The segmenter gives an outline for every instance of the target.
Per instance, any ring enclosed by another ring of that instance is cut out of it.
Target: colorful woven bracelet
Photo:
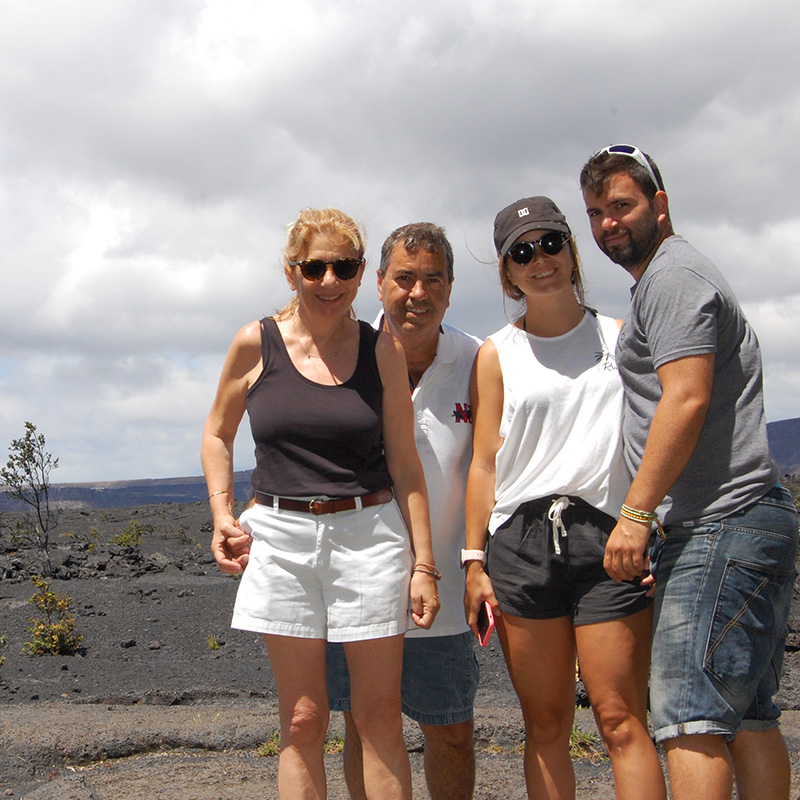
[[[626,504],[622,504],[620,512],[621,516],[634,521],[646,523],[655,523],[658,535],[662,540],[666,539],[664,529],[655,512],[645,511],[632,508]]]
[[[645,511],[633,508],[623,503],[621,507],[621,514],[627,518],[639,521],[653,521],[658,518],[654,512]]]

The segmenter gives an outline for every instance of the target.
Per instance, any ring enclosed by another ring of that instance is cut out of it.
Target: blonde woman
[[[290,228],[284,254],[284,273],[295,298],[282,312],[242,327],[230,348],[204,433],[202,455],[214,520],[212,550],[222,572],[244,572],[234,608],[233,627],[263,633],[278,693],[281,726],[281,749],[278,784],[281,799],[326,797],[323,746],[328,723],[325,658],[326,640],[343,642],[352,681],[352,713],[363,743],[365,783],[369,798],[411,798],[411,780],[400,715],[400,683],[403,636],[410,615],[415,624],[429,628],[438,609],[437,574],[431,549],[425,481],[414,444],[413,415],[402,348],[393,337],[353,318],[352,308],[364,270],[363,239],[356,223],[341,211],[307,209]],[[256,466],[252,478],[255,502],[237,521],[232,514],[234,436],[247,409],[256,448]]]

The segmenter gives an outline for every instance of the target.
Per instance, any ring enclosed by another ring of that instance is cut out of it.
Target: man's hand
[[[649,573],[649,559],[646,552],[649,541],[652,526],[650,522],[640,522],[621,517],[611,534],[606,546],[603,565],[609,576],[616,581],[630,580]]]

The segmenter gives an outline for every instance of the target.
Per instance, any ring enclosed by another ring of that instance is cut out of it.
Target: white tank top
[[[587,311],[579,324],[568,333],[558,337],[544,338],[529,334],[510,324],[490,337],[497,349],[503,376],[504,400],[500,432],[504,440],[496,456],[496,502],[488,529],[492,534],[524,502],[552,495],[577,496],[596,508],[616,517],[630,485],[630,479],[623,461],[621,439],[623,391],[614,356],[618,329],[616,320]]]

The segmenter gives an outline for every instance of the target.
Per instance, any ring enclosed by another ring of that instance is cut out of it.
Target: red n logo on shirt
[[[456,403],[455,408],[453,412],[453,416],[456,422],[472,423],[471,407],[469,403]]]

